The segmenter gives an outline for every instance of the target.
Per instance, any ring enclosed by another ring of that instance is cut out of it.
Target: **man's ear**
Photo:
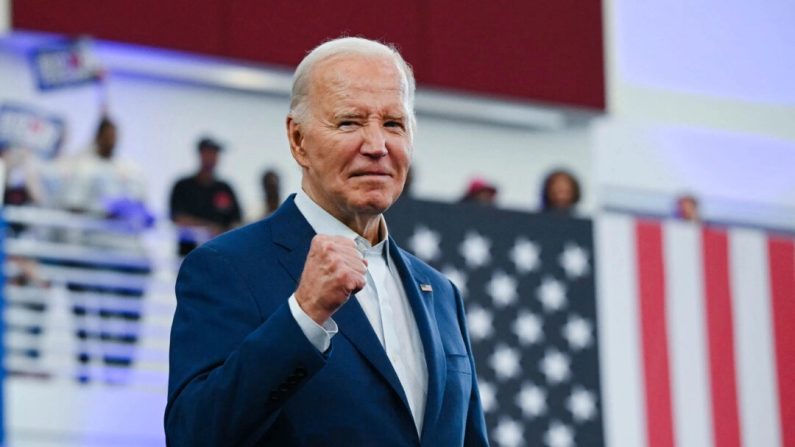
[[[303,135],[301,126],[292,116],[288,116],[286,121],[287,133],[289,143],[292,156],[301,167],[306,167],[308,163],[305,150],[303,146]]]

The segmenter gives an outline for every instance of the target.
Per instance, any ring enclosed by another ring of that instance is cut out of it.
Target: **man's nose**
[[[361,148],[361,152],[365,155],[373,157],[384,157],[388,152],[386,145],[386,137],[384,129],[379,124],[371,124],[364,127],[364,141]]]

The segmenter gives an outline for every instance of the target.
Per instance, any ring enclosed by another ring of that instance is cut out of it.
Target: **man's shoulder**
[[[244,255],[246,252],[260,250],[267,250],[268,246],[272,245],[271,230],[272,224],[269,219],[263,219],[234,229],[226,232],[212,239],[201,246],[200,248],[205,248],[224,254],[228,254],[234,256]]]
[[[215,179],[214,180],[214,188],[219,189],[227,190],[228,191],[234,193],[234,191],[230,183],[223,179],[217,178]]]
[[[272,255],[273,251],[280,245],[279,241],[284,238],[284,234],[288,233],[297,237],[304,233],[300,230],[300,215],[292,204],[286,202],[277,212],[265,218],[224,233],[203,244],[199,249],[205,247],[210,250],[229,255],[246,258],[252,256],[259,258]]]
[[[173,190],[182,189],[189,187],[193,183],[195,182],[195,175],[188,175],[179,178],[175,181],[172,188]]]
[[[190,252],[183,261],[183,268],[192,265],[203,265],[207,266],[220,265],[230,268],[244,277],[256,276],[257,272],[267,271],[274,267],[280,256],[280,248],[272,242],[270,225],[264,221],[259,221],[226,232],[206,242]]]

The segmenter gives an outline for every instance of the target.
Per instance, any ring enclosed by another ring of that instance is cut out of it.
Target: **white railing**
[[[62,445],[83,445],[86,439],[110,435],[122,443],[129,441],[139,445],[162,445],[162,418],[167,388],[169,331],[176,304],[173,289],[179,260],[176,256],[176,230],[168,223],[143,231],[120,223],[57,210],[23,207],[6,207],[3,211],[7,232],[3,245],[5,286],[4,336],[6,380],[6,430],[9,445],[48,445],[44,440],[57,438]],[[130,429],[119,429],[126,424]]]

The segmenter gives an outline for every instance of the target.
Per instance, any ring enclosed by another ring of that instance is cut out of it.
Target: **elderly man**
[[[177,283],[178,306],[172,327],[169,393],[165,419],[167,437],[170,446],[475,446],[488,445],[461,298],[452,284],[436,271],[398,247],[390,237],[382,213],[400,196],[412,155],[414,79],[409,67],[393,48],[362,38],[343,38],[324,43],[309,53],[296,70],[286,130],[293,157],[302,169],[302,190],[290,198],[269,218],[218,237],[191,253],[184,262]]]

